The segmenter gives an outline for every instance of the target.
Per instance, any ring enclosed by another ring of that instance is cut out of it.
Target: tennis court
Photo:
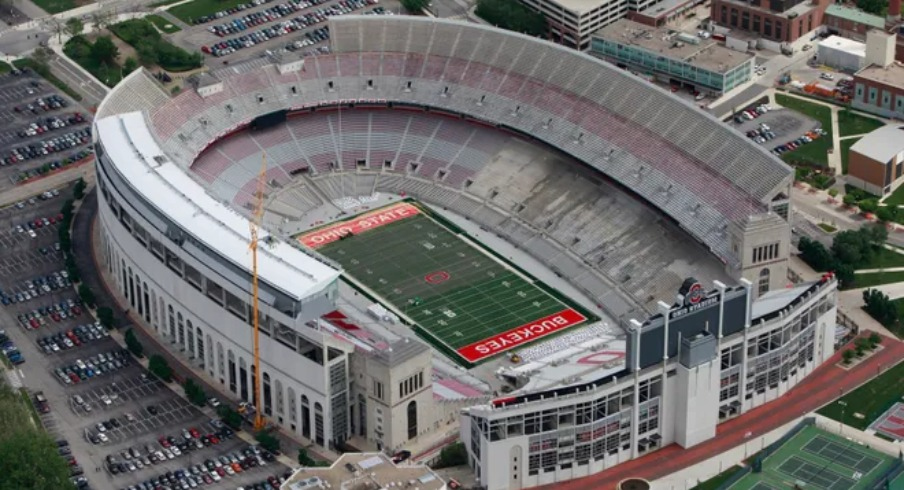
[[[555,296],[541,284],[483,248],[468,237],[454,232],[439,222],[427,211],[411,203],[404,202],[379,209],[296,237],[303,244],[340,263],[352,280],[374,293],[400,313],[414,321],[429,338],[473,363],[591,320],[565,300]]]
[[[865,490],[873,487],[894,464],[894,458],[813,426],[807,426],[777,449],[762,462],[762,469],[759,473],[750,472],[732,486],[730,490],[778,490],[794,488],[798,486],[807,490]]]

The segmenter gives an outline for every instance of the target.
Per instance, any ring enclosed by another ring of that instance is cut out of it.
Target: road
[[[653,481],[698,463],[741,444],[750,438],[762,435],[830,402],[841,394],[846,393],[869,380],[883,370],[901,361],[904,356],[904,343],[885,337],[881,345],[885,347],[870,360],[846,371],[835,365],[841,360],[841,350],[837,351],[833,357],[780,399],[766,404],[718,426],[716,437],[689,449],[684,449],[674,444],[645,456],[618,465],[611,469],[585,478],[539,487],[548,490],[614,489],[625,478],[638,477]]]
[[[49,65],[53,74],[78,92],[84,96],[82,103],[85,107],[97,107],[106,95],[109,89],[99,84],[90,77],[86,75],[72,65],[73,62],[60,56],[55,56],[50,60]]]

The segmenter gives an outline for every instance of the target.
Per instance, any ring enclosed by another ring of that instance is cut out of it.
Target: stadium
[[[716,423],[779,396],[829,356],[834,343],[834,278],[787,288],[791,168],[694,106],[596,58],[540,40],[484,26],[412,17],[345,16],[330,19],[330,52],[314,55],[274,54],[206,72],[172,96],[142,69],[130,74],[99,106],[95,122],[100,232],[104,263],[118,288],[153,331],[236,398],[252,402],[276,424],[325,447],[393,450],[424,447],[459,426],[478,480],[489,489],[527,487],[587,475],[673,442],[689,446],[714,435]],[[262,400],[252,400],[250,218],[259,198],[264,210],[259,252]],[[564,441],[582,426],[592,427],[577,447],[593,448],[577,457],[533,441],[547,432]],[[575,415],[575,396],[602,407],[601,418]],[[708,416],[688,418],[687,408],[707,397]],[[535,412],[544,422],[536,427],[526,420]],[[511,422],[501,439],[498,419]],[[687,383],[700,384],[692,398]]]

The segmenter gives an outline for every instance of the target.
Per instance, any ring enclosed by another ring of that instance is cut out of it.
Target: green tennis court
[[[808,426],[790,439],[763,462],[762,471],[758,473],[752,472],[731,486],[731,490],[761,490],[795,488],[795,486],[809,490],[863,490],[872,488],[894,464],[894,458],[854,442],[824,431],[813,426]]]
[[[347,225],[333,226],[331,230],[308,233],[299,239],[306,243],[333,240],[315,245],[318,252],[340,263],[351,278],[373,292],[420,326],[433,340],[453,350],[466,360],[473,363],[587,321],[586,316],[510,265],[482,248],[466,236],[458,234],[436,221],[422,209],[409,204],[407,208],[372,212],[358,221],[350,220]]]

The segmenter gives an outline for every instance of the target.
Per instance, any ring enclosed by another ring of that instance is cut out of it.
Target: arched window
[[[168,305],[168,311],[169,333],[171,341],[175,341],[176,337],[176,329],[175,316],[174,311],[172,305]]]
[[[247,371],[245,359],[241,357],[239,359],[239,392],[241,399],[245,401],[249,401],[248,371]]]
[[[289,401],[289,406],[288,408],[290,420],[294,423],[297,419],[297,412],[296,414],[297,406],[296,395],[293,388],[289,387],[287,391],[287,397]]]
[[[224,351],[221,343],[217,341],[217,360],[218,372],[222,377],[225,373]]]
[[[159,331],[159,318],[156,306],[152,308],[151,317],[151,323],[155,330]],[[151,304],[154,305],[158,304],[155,290],[151,290]]]
[[[178,334],[177,341],[179,346],[184,348],[185,342],[185,338],[184,319],[180,311],[177,315]]]
[[[758,295],[762,295],[768,292],[770,283],[770,270],[767,268],[763,268],[759,274],[758,291]]]
[[[187,347],[189,359],[195,357],[195,348],[194,329],[191,320],[187,319],[186,318],[187,336]]]
[[[230,391],[236,394],[237,390],[237,380],[236,363],[234,354],[231,349],[227,352],[228,360],[228,374]]]
[[[413,400],[408,403],[407,408],[407,417],[408,439],[412,439],[416,437],[418,433],[417,416],[417,408],[416,401]]]
[[[277,379],[275,382],[276,400],[276,412],[280,415],[284,414],[284,403],[283,390],[281,381]]]
[[[264,414],[268,415],[268,416],[272,415],[272,399],[271,378],[268,373],[263,373],[262,377],[263,379],[262,393],[263,399],[263,408]]]

